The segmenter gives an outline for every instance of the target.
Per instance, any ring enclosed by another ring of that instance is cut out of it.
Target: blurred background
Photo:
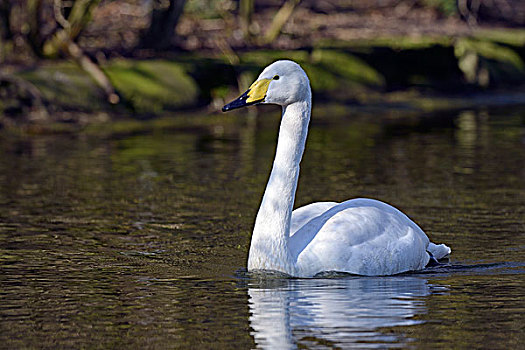
[[[328,96],[349,103],[367,104],[374,95],[374,101],[385,102],[385,92],[415,90],[426,95],[444,94],[464,97],[466,92],[512,87],[513,92],[524,81],[525,35],[525,2],[517,0],[357,0],[220,0],[214,1],[192,0],[0,0],[0,111],[2,125],[52,120],[60,122],[59,111],[106,111],[139,115],[157,115],[169,110],[206,107],[216,110],[227,99],[232,98],[250,84],[262,67],[278,58],[291,58],[302,64],[311,78],[314,90],[320,100]]]

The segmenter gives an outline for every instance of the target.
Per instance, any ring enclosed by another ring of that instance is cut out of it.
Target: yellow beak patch
[[[271,79],[262,79],[253,83],[248,90],[247,95],[249,96],[246,100],[247,103],[256,102],[264,99],[266,95]]]
[[[235,100],[225,105],[222,109],[223,113],[234,109],[240,108],[258,103],[263,101],[266,96],[269,85],[272,79],[260,79],[252,84],[248,90]]]

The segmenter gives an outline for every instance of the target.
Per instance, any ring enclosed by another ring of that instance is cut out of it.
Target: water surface
[[[234,113],[212,123],[134,133],[19,136],[3,134],[0,140],[0,343],[2,348],[368,348],[518,348],[525,343],[525,286],[523,282],[525,269],[525,108],[462,111],[406,118],[399,112],[381,115],[351,113],[341,106],[316,109],[312,122],[296,198],[298,206],[314,201],[368,197],[381,199],[403,210],[426,231],[434,242],[450,244],[453,253],[447,265],[420,272],[388,277],[327,276],[314,279],[293,279],[248,274],[244,271],[252,225],[272,161],[279,115],[274,108],[266,109],[256,118]]]

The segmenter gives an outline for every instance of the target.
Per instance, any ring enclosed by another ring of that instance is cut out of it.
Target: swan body
[[[283,60],[275,62],[264,69],[255,83],[240,97],[223,107],[224,111],[259,103],[272,103],[282,106],[282,115],[275,157],[272,169],[255,222],[248,260],[248,270],[270,270],[282,272],[295,277],[312,277],[321,272],[333,271],[372,276],[377,275],[391,275],[424,268],[432,256],[438,260],[451,252],[450,248],[443,244],[439,245],[431,243],[421,228],[400,211],[386,203],[371,199],[352,199],[341,203],[331,202],[318,202],[293,210],[301,161],[306,141],[311,111],[311,89],[307,75],[298,64],[292,61]]]

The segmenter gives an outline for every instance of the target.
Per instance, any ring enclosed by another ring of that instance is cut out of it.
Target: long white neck
[[[288,243],[290,232],[290,224],[299,174],[300,164],[305,146],[311,110],[311,96],[309,92],[304,100],[283,107],[282,117],[274,162],[270,176],[255,223],[251,244],[248,262],[248,270],[262,269],[279,271],[290,274],[294,274],[295,268],[295,262],[289,250]]]

